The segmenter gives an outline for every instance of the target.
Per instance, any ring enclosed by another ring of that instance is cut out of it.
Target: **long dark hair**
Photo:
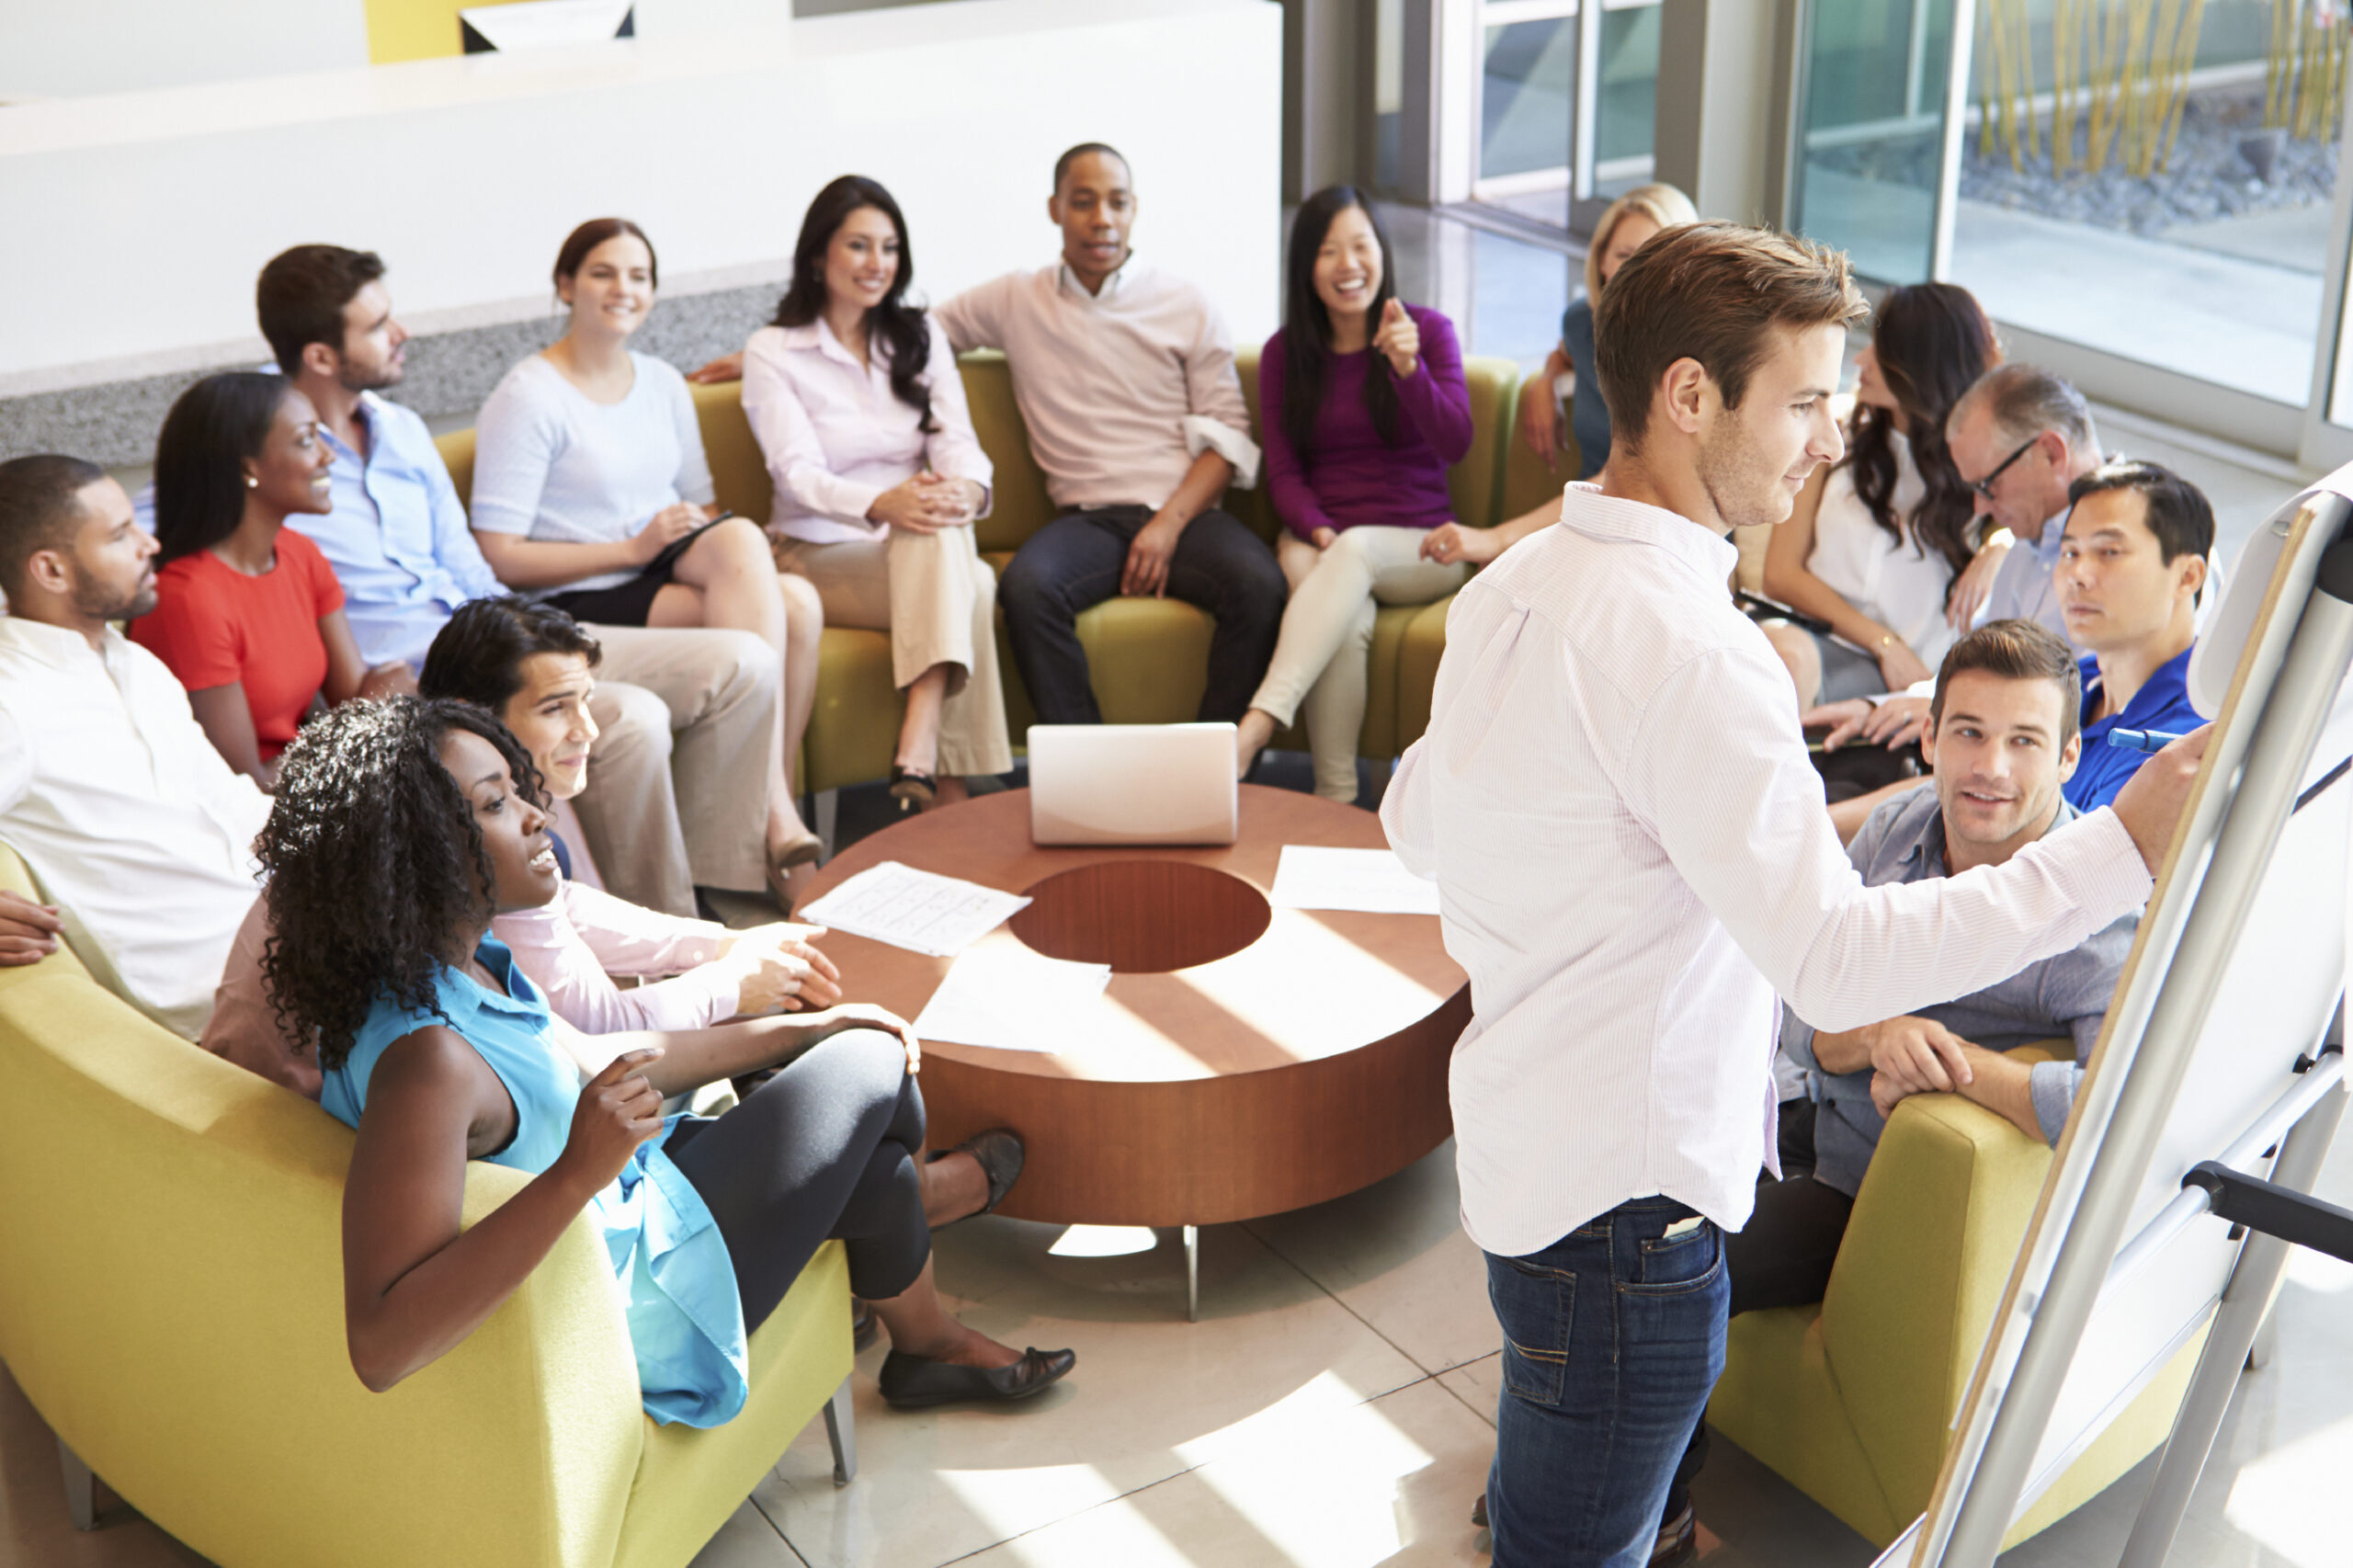
[[[796,244],[792,277],[770,324],[781,327],[806,326],[821,318],[828,295],[824,279],[826,255],[833,236],[854,212],[869,206],[885,214],[893,227],[899,245],[898,267],[891,288],[867,315],[870,343],[878,338],[886,357],[893,396],[919,414],[919,429],[926,434],[936,432],[928,392],[921,381],[928,361],[930,340],[924,309],[905,303],[904,297],[915,273],[906,223],[895,199],[881,183],[862,176],[843,175],[822,187],[809,207]]]
[[[262,965],[266,987],[281,1029],[315,1044],[323,1068],[339,1066],[378,998],[440,1017],[436,983],[453,934],[490,917],[483,902],[496,881],[467,795],[439,761],[440,744],[455,729],[480,735],[499,750],[523,795],[545,810],[549,799],[527,751],[494,716],[465,701],[403,698],[340,705],[303,727],[284,753],[273,809],[253,848],[270,876],[266,890],[271,929]]]
[[[1333,352],[1330,317],[1313,286],[1316,256],[1336,216],[1352,208],[1362,210],[1372,230],[1381,253],[1381,278],[1368,309],[1368,331],[1377,329],[1387,302],[1396,296],[1392,254],[1386,232],[1369,199],[1355,187],[1338,184],[1318,191],[1302,202],[1293,222],[1286,267],[1285,385],[1280,426],[1295,449],[1303,451],[1312,445]],[[1399,405],[1389,366],[1383,356],[1371,352],[1363,386],[1363,403],[1384,446],[1396,444]]]
[[[1872,345],[1881,378],[1900,407],[1913,460],[1924,483],[1925,495],[1911,519],[1912,540],[1923,557],[1931,548],[1945,556],[1957,576],[1972,559],[1968,535],[1974,510],[1973,497],[1952,460],[1945,437],[1946,420],[1956,402],[2001,357],[1992,324],[1969,291],[1952,283],[1932,282],[1892,289],[1875,313]],[[1856,492],[1877,524],[1901,543],[1906,534],[1893,505],[1898,469],[1888,437],[1897,423],[1886,410],[1857,404],[1848,457]]]
[[[278,409],[295,389],[284,376],[264,372],[236,371],[209,376],[188,386],[169,409],[158,437],[153,472],[153,511],[160,564],[209,549],[232,536],[242,522],[247,493],[241,462],[260,456]]]

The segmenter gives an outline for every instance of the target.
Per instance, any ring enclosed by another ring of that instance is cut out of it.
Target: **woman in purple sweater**
[[[1429,530],[1451,519],[1447,471],[1471,446],[1473,426],[1453,325],[1436,311],[1405,305],[1394,293],[1389,243],[1367,200],[1353,187],[1336,185],[1306,199],[1294,221],[1287,268],[1286,325],[1267,341],[1259,367],[1264,446],[1270,494],[1283,526],[1277,554],[1292,589],[1269,670],[1237,730],[1237,767],[1242,774],[1303,705],[1319,795],[1350,803],[1357,796],[1356,753],[1366,705],[1368,657],[1378,604],[1427,604],[1461,585],[1469,567],[1423,560],[1420,547]]]

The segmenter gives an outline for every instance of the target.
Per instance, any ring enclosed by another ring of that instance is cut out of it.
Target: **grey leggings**
[[[719,1119],[690,1118],[675,1128],[665,1148],[710,1208],[733,1259],[747,1333],[767,1318],[824,1240],[846,1241],[852,1291],[871,1301],[898,1297],[915,1282],[930,1255],[917,1167],[926,1135],[924,1107],[897,1038],[861,1028],[822,1040]]]

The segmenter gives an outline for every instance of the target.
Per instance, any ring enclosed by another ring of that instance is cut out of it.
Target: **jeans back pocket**
[[[1506,1338],[1501,1358],[1506,1393],[1543,1407],[1559,1407],[1563,1398],[1576,1280],[1574,1274],[1489,1255],[1488,1261],[1490,1298]]]

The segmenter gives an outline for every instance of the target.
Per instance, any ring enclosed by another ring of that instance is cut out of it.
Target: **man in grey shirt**
[[[2138,918],[2127,915],[2097,931],[2078,946],[1954,1001],[1841,1033],[1819,1032],[1784,1006],[1781,1050],[1806,1073],[1807,1101],[1783,1105],[1782,1178],[1761,1182],[1749,1224],[1725,1240],[1732,1313],[1821,1301],[1861,1182],[1889,1114],[1912,1093],[1957,1092],[2005,1116],[2028,1135],[2054,1143],[2063,1129],[2134,937]],[[1998,864],[2077,815],[2060,792],[2080,758],[2080,674],[2071,648],[2040,624],[2018,619],[1991,622],[1957,641],[1942,664],[1922,746],[1936,767],[1932,783],[1883,802],[1849,844],[1849,858],[1868,886],[1919,882]],[[1702,1424],[1678,1468],[1665,1516],[1677,1517],[1707,1449]],[[2074,1061],[2023,1062],[2005,1054],[2020,1046],[2063,1037],[2074,1040]]]

